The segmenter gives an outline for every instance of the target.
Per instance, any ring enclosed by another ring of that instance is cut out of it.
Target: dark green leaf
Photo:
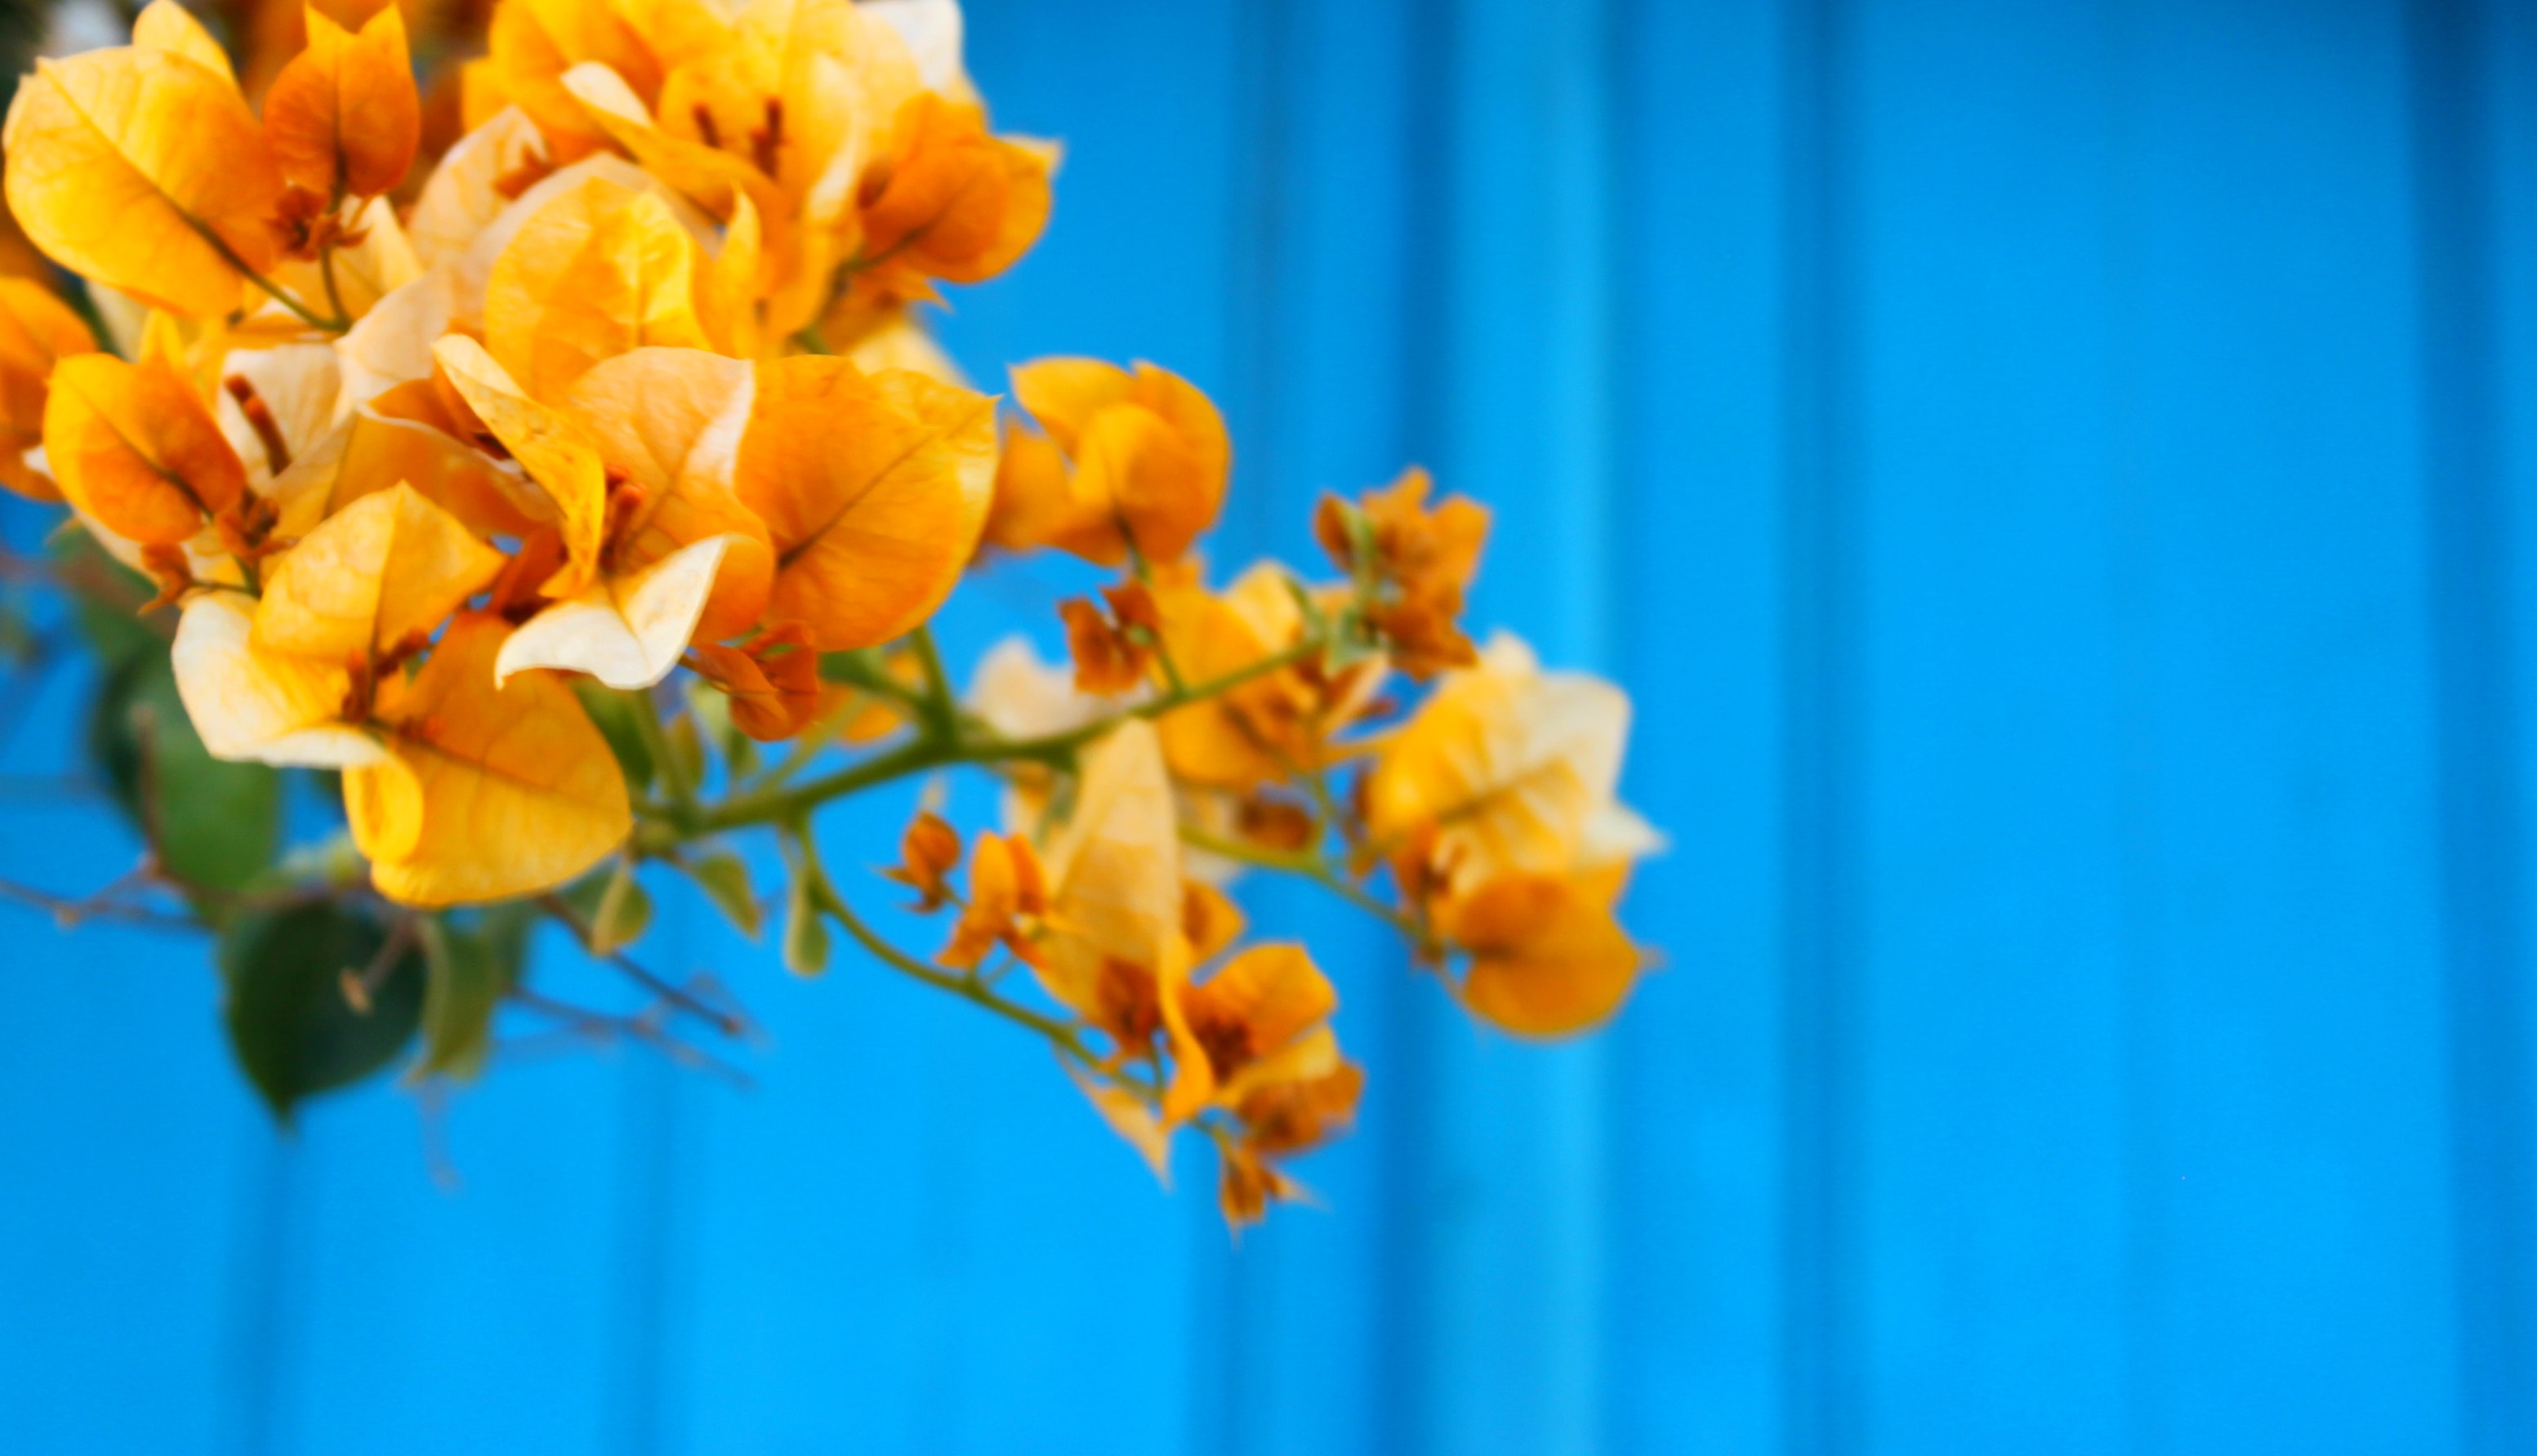
[[[663,730],[672,762],[664,766],[664,773],[690,791],[703,782],[704,752],[702,740],[693,714],[682,713],[668,723]]]
[[[725,851],[709,851],[683,859],[678,862],[737,929],[752,941],[758,938],[763,928],[764,910],[755,893],[745,862],[737,855]]]
[[[164,648],[126,661],[107,677],[92,714],[90,751],[115,797],[150,841],[163,870],[181,885],[219,893],[240,890],[272,863],[279,842],[282,780],[278,771],[262,764],[225,762],[211,757],[195,734],[178,693]]]
[[[420,1073],[470,1080],[482,1069],[488,1050],[492,1018],[501,999],[521,979],[537,912],[533,905],[515,902],[487,909],[470,919],[444,915],[419,922],[428,973],[422,1022],[424,1048]]]
[[[797,865],[788,897],[787,917],[782,945],[782,960],[787,969],[798,975],[811,976],[825,971],[830,955],[830,941],[817,899],[807,874]]]
[[[567,679],[585,710],[613,750],[629,785],[638,791],[649,789],[654,780],[657,769],[636,716],[653,710],[639,695],[613,689],[590,678],[575,676]]]
[[[50,543],[59,579],[70,589],[76,622],[101,664],[109,672],[143,656],[164,655],[173,630],[164,611],[145,619],[135,613],[157,594],[151,582],[111,557],[87,531],[73,526],[55,534]]]
[[[588,950],[593,956],[608,957],[637,941],[651,922],[653,902],[634,874],[634,862],[630,857],[620,859],[614,873],[605,881],[605,888],[585,919],[588,929]]]
[[[219,957],[226,989],[225,1017],[233,1050],[252,1084],[287,1125],[299,1103],[315,1095],[359,1081],[389,1064],[413,1039],[421,1018],[425,986],[424,959],[419,947],[406,947],[373,981],[366,981],[387,943],[387,932],[373,917],[337,901],[322,901],[242,917],[222,935]],[[358,1009],[347,995],[347,981],[363,981],[367,1009]]]

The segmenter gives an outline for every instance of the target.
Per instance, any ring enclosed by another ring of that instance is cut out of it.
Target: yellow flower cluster
[[[123,46],[38,63],[7,115],[5,194],[29,239],[84,283],[85,315],[34,283],[0,280],[0,484],[67,506],[96,540],[181,609],[172,667],[191,726],[214,758],[340,771],[346,826],[375,894],[411,916],[538,896],[647,861],[685,867],[714,836],[771,828],[793,870],[787,960],[813,971],[838,923],[882,961],[1040,1031],[1108,1120],[1161,1168],[1175,1130],[1200,1127],[1218,1147],[1227,1216],[1246,1223],[1296,1187],[1279,1166],[1348,1122],[1363,1081],[1333,1033],[1334,986],[1299,945],[1253,942],[1223,883],[1244,867],[1313,878],[1392,923],[1478,1017],[1521,1035],[1567,1035],[1609,1016],[1643,967],[1613,906],[1656,834],[1616,799],[1628,704],[1609,684],[1540,669],[1513,638],[1476,648],[1459,625],[1489,517],[1459,497],[1432,504],[1423,475],[1318,513],[1331,582],[1266,562],[1214,588],[1197,551],[1225,502],[1234,451],[1214,405],[1169,370],[1062,357],[1018,365],[1005,417],[928,340],[910,307],[1008,269],[1047,224],[1055,148],[994,133],[962,63],[954,0],[502,0],[457,87],[466,130],[416,183],[423,115],[398,9],[375,1],[305,11],[305,42],[250,102],[221,45],[174,0],[154,0]],[[947,922],[930,959],[883,942],[820,867],[810,814],[844,793],[963,765],[1003,779],[1008,822],[970,840],[928,812],[908,829],[894,874]],[[1000,647],[955,700],[925,625],[965,575],[1000,553],[1063,550],[1113,574],[1099,596],[1061,603],[1072,667]],[[718,793],[695,757],[703,724],[729,731]],[[799,777],[814,754],[874,744],[823,778]],[[784,763],[758,771],[746,740],[794,744]],[[576,924],[596,950],[622,944],[621,926]],[[1040,999],[1002,988],[1023,967]]]

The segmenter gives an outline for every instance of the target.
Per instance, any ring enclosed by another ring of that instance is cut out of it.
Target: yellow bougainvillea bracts
[[[152,854],[133,882],[223,934],[232,1011],[292,997],[290,1036],[238,1034],[241,1061],[277,1108],[402,1055],[383,985],[411,952],[429,981],[417,1077],[468,1077],[515,1015],[667,1042],[690,1025],[744,1029],[721,990],[675,985],[631,960],[666,884],[691,883],[752,937],[778,918],[784,965],[816,974],[843,944],[1037,1035],[1105,1124],[1168,1180],[1178,1144],[1212,1146],[1220,1209],[1237,1229],[1305,1194],[1290,1167],[1354,1120],[1368,1078],[1343,1049],[1342,981],[1379,971],[1253,932],[1240,877],[1292,875],[1375,918],[1482,1023],[1525,1038],[1570,1036],[1614,1015],[1650,963],[1617,917],[1633,869],[1660,841],[1618,797],[1629,704],[1611,683],[1544,668],[1511,636],[1478,650],[1463,624],[1491,517],[1418,473],[1313,514],[1329,580],[1272,560],[1222,573],[1206,559],[1236,462],[1223,415],[1197,383],[1157,364],[1056,355],[967,375],[930,334],[928,307],[1014,269],[1051,224],[1059,148],[998,131],[965,64],[955,0],[495,0],[480,48],[442,13],[370,1],[256,8],[234,54],[174,0],[154,0],[122,45],[40,61],[5,123],[5,196],[21,229],[68,281],[0,280],[0,486],[67,509],[60,585],[84,598],[109,660],[95,737]],[[1035,636],[993,647],[959,695],[932,624],[970,577],[996,577],[991,604],[1024,585],[1003,563],[1048,552],[1074,558]],[[658,999],[622,1023],[530,988],[524,926],[546,919]],[[853,855],[890,883],[831,876],[817,812],[837,798],[925,783],[898,841]],[[304,772],[331,838],[278,848],[280,772]],[[362,1018],[362,1066],[289,1059],[337,1017]],[[993,784],[1001,821],[963,826],[944,777],[966,769]],[[934,924],[914,950],[856,909],[878,895]],[[787,883],[766,895],[734,840],[771,835]],[[309,943],[367,965],[268,965]]]

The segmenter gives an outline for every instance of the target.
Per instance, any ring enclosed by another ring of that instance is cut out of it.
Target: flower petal
[[[594,578],[606,525],[607,493],[605,465],[588,435],[573,418],[530,400],[481,345],[462,335],[449,335],[434,344],[434,357],[456,391],[552,501],[569,564],[547,587],[549,596],[569,597],[585,591]]]
[[[269,571],[255,615],[254,642],[259,649],[340,663],[372,660],[401,645],[417,644],[500,572],[504,558],[453,517],[407,484],[358,497],[279,557]]]
[[[510,898],[549,889],[578,875],[622,844],[632,825],[623,773],[569,688],[549,673],[525,671],[496,688],[492,667],[508,630],[494,617],[462,617],[441,639],[420,672],[380,707],[392,761],[346,772],[346,809],[357,846],[371,859],[373,882],[382,894],[400,903],[424,907]]]
[[[511,635],[494,664],[495,681],[500,684],[521,670],[542,667],[584,671],[610,686],[627,690],[649,687],[668,675],[687,647],[733,538],[716,536],[690,544],[632,574],[601,577],[589,591],[548,606]]]
[[[57,61],[40,59],[19,88],[5,126],[5,186],[8,206],[36,246],[64,267],[174,311],[198,317],[226,314],[238,307],[245,282],[232,258],[258,273],[269,267],[277,247],[270,222],[284,185],[256,121],[229,77],[171,50],[129,47],[88,52]]]
[[[233,71],[227,53],[216,38],[176,0],[154,0],[135,18],[132,29],[133,47],[164,52],[191,60],[235,84]]]
[[[377,760],[383,751],[374,736],[339,721],[351,674],[342,665],[260,652],[250,643],[255,601],[239,593],[217,591],[194,596],[185,606],[170,655],[179,692],[196,732],[214,758],[315,767],[349,768]]]
[[[658,197],[630,191],[605,177],[595,177],[549,203],[518,231],[493,266],[487,287],[485,311],[487,350],[536,399],[556,400],[593,364],[648,345],[703,348],[708,344],[693,305],[699,247]]]
[[[130,364],[107,353],[89,353],[64,358],[54,367],[44,419],[45,458],[68,500],[117,534],[146,544],[179,544],[201,532],[207,517],[228,508],[247,490],[244,470],[202,398],[176,368],[158,356]]]
[[[538,180],[547,160],[544,139],[523,111],[507,106],[489,120],[470,131],[445,153],[421,191],[406,225],[414,249],[423,266],[434,267],[457,260],[524,190],[517,182]]]
[[[1558,1037],[1582,1032],[1609,1018],[1629,995],[1644,959],[1612,916],[1607,897],[1574,878],[1517,873],[1499,877],[1447,909],[1440,921],[1447,938],[1470,950],[1472,959],[1461,990],[1471,1012],[1504,1030],[1529,1037]]]
[[[305,10],[306,44],[275,77],[264,98],[263,125],[274,156],[288,180],[313,196],[332,200],[339,189],[357,198],[376,197],[398,186],[413,161],[421,134],[421,105],[414,80],[403,20],[396,5],[387,5],[351,32],[313,4]]]
[[[1182,888],[1177,815],[1157,737],[1150,724],[1132,718],[1080,754],[1080,776],[1072,813],[1050,843],[1045,858],[1053,926],[1060,944],[1150,970],[1180,938]]]
[[[807,622],[820,651],[866,647],[896,638],[930,615],[956,583],[973,552],[993,494],[995,440],[992,401],[901,370],[867,377],[845,360],[808,355],[759,366],[756,404],[737,462],[736,492],[766,524],[778,563],[768,615]]]
[[[87,325],[61,300],[30,279],[0,278],[0,483],[37,500],[60,500],[58,486],[22,461],[27,451],[40,445],[50,371],[59,357],[95,351],[98,346]]]
[[[755,373],[749,364],[700,350],[647,348],[597,364],[575,384],[564,403],[610,462],[645,492],[643,504],[619,535],[616,557],[624,568],[645,566],[710,536],[733,538],[696,635],[703,642],[730,637],[756,623],[765,606],[776,565],[766,526],[737,495],[734,484],[739,450],[755,399]]]
[[[1630,719],[1629,701],[1620,688],[1584,674],[1540,672],[1522,643],[1503,637],[1492,643],[1479,666],[1446,673],[1434,694],[1385,746],[1368,781],[1368,826],[1378,842],[1400,842],[1425,826],[1435,828],[1435,859],[1446,866],[1454,888],[1464,888],[1512,870],[1558,874],[1576,866],[1589,825],[1613,798]]]

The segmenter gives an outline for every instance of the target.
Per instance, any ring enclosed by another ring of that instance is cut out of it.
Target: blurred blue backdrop
[[[1304,1170],[1328,1201],[1228,1245],[1196,1157],[1167,1198],[1023,1038],[853,962],[800,984],[690,907],[673,907],[653,959],[721,969],[768,1023],[748,1093],[628,1053],[511,1065],[449,1108],[458,1190],[434,1187],[414,1104],[383,1086],[327,1104],[280,1140],[227,1064],[199,947],[20,918],[0,942],[0,1447],[12,1453],[2522,1453],[2537,1450],[2525,838],[2537,485],[2537,7],[2459,0],[975,0],[971,56],[1005,126],[1068,141],[1054,230],[1009,280],[961,296],[944,334],[979,378],[1048,350],[1155,358],[1218,393],[1237,430],[1239,488],[1217,559],[1308,554],[1308,502],[1421,460],[1500,512],[1477,615],[1625,681],[1641,706],[1628,791],[1674,838],[1629,904],[1667,964],[1602,1039],[1545,1050],[1477,1033],[1363,927],[1280,888],[1252,901],[1267,927],[1309,931],[1343,985],[1342,1033],[1374,1074],[1360,1132]],[[0,818],[0,872],[68,889],[110,878],[133,853],[96,808],[19,795]],[[945,624],[960,658],[1039,608],[1028,571],[973,591]],[[11,753],[17,773],[60,762],[80,686],[63,684]],[[841,816],[831,854],[878,860],[898,801]]]

